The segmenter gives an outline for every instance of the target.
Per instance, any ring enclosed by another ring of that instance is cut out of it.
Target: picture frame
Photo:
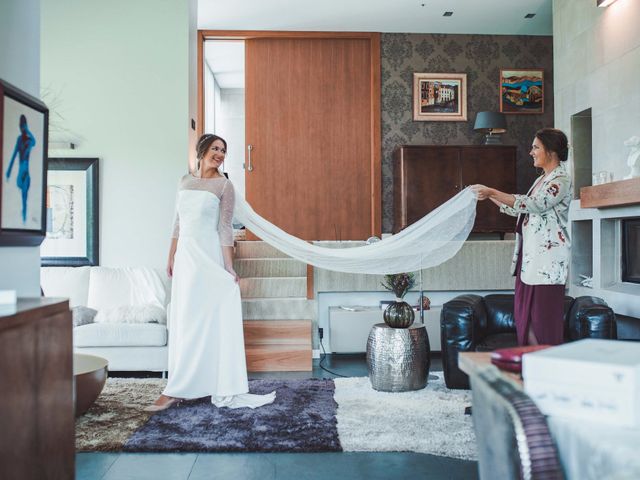
[[[46,237],[41,246],[41,266],[99,266],[99,158],[50,158],[47,189],[47,226]]]
[[[0,246],[39,246],[45,237],[46,222],[45,203],[45,193],[47,177],[48,126],[49,112],[44,103],[0,78]]]
[[[467,73],[414,73],[413,80],[413,121],[467,121]]]
[[[544,69],[500,69],[499,89],[500,101],[500,112],[507,114],[544,114]]]

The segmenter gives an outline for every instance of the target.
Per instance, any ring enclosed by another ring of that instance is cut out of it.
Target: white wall
[[[636,0],[620,0],[606,8],[597,8],[595,0],[553,0],[555,126],[569,133],[571,115],[592,107],[593,171],[612,171],[616,180],[622,179],[629,171],[626,162],[628,151],[622,142],[633,135],[640,135],[640,90],[638,86],[640,75],[640,2]]]
[[[195,1],[153,0],[116,0],[107,2],[95,0],[42,0],[41,82],[43,87],[58,93],[57,105],[66,127],[79,139],[77,151],[52,151],[50,156],[100,157],[100,263],[106,266],[141,265],[164,267],[168,249],[177,180],[186,172],[190,153],[189,145],[195,135],[189,121],[195,117],[195,39]]]
[[[570,133],[571,116],[588,108],[592,108],[592,171],[597,172],[604,170],[613,172],[615,181],[622,179],[629,171],[626,162],[628,151],[622,142],[633,135],[640,135],[640,91],[638,87],[640,75],[640,2],[636,0],[619,0],[607,8],[597,8],[593,0],[553,0],[555,125]],[[595,295],[604,298],[617,313],[640,316],[640,285],[622,283],[618,274],[613,275],[620,261],[619,236],[612,225],[621,218],[638,215],[638,206],[600,210],[579,208],[579,200],[572,204],[570,219],[583,222],[582,235],[592,235],[592,243],[586,238],[574,239],[572,269],[578,274],[582,272],[593,275],[594,288],[584,288],[571,284],[570,295]]]
[[[39,97],[40,85],[40,0],[1,0],[0,5],[0,78],[14,85],[35,97]],[[19,296],[40,296],[39,277],[40,260],[39,247],[2,247],[0,251],[0,289],[16,289]]]

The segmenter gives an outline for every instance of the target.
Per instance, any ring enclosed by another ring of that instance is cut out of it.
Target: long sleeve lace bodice
[[[218,224],[218,232],[222,246],[233,246],[233,230],[232,223],[235,198],[234,188],[231,182],[224,177],[208,178],[198,178],[188,173],[180,179],[178,186],[178,194],[184,190],[195,190],[208,191],[220,199],[220,205],[219,209],[220,213]],[[179,238],[180,223],[177,207],[176,209],[172,238]]]

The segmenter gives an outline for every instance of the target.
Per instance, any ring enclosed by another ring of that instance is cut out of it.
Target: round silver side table
[[[373,326],[367,341],[366,357],[370,381],[374,390],[390,392],[398,392],[423,389],[427,384],[430,364],[430,341],[424,324],[414,324],[405,329],[393,328],[383,323]]]

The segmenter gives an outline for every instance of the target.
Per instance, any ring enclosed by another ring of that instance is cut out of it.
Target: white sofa
[[[166,311],[169,298],[170,286],[165,273],[154,269],[141,267],[112,268],[106,267],[42,267],[41,272],[41,284],[45,297],[69,297],[70,307],[85,306],[99,311],[111,311],[118,307],[151,305],[160,306]],[[75,327],[73,331],[74,349],[79,352],[93,354],[106,358],[109,362],[109,371],[167,371],[168,351],[167,343],[168,337],[167,325],[160,323],[117,323],[92,323]]]

